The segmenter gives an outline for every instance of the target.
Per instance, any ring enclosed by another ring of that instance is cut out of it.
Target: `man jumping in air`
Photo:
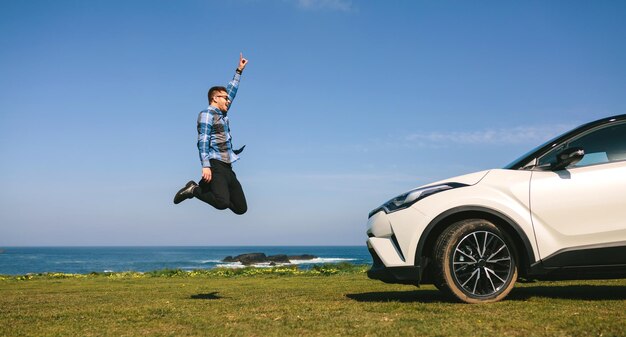
[[[198,136],[197,144],[202,165],[202,177],[198,184],[190,180],[184,187],[177,192],[174,198],[174,204],[196,197],[218,209],[222,210],[227,208],[240,215],[247,211],[247,204],[243,190],[232,168],[232,163],[239,159],[238,155],[245,146],[237,150],[233,150],[228,117],[227,114],[231,104],[236,95],[241,75],[248,61],[241,55],[234,77],[227,87],[217,86],[211,88],[208,93],[209,107],[199,113],[197,124]]]

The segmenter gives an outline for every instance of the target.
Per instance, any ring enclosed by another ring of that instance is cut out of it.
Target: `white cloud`
[[[354,8],[351,0],[285,0],[289,2],[295,3],[297,7],[307,10],[322,10],[320,9],[328,10],[348,12],[352,11]]]
[[[538,126],[519,126],[511,128],[489,129],[474,131],[434,131],[422,132],[409,135],[405,138],[408,142],[417,143],[423,145],[443,145],[452,143],[469,144],[483,144],[487,145],[494,144],[533,144],[546,141],[572,128],[574,125],[560,124],[562,125]]]

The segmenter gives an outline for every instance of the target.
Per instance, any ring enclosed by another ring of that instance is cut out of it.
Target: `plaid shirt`
[[[229,120],[226,113],[215,107],[209,105],[208,108],[200,112],[197,120],[198,140],[197,144],[199,151],[200,159],[203,167],[211,167],[209,160],[216,159],[226,163],[232,163],[240,158],[233,152],[229,124]],[[229,83],[226,89],[232,104],[238,88],[240,78],[240,74],[235,73],[234,77]]]

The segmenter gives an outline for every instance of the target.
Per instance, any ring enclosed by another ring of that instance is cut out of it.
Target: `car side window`
[[[538,160],[538,166],[546,166],[556,162],[556,155],[563,150],[567,148],[578,147],[582,148],[585,152],[583,159],[571,167],[580,167],[597,164],[626,160],[626,123],[619,124],[614,124],[593,130],[557,146]]]

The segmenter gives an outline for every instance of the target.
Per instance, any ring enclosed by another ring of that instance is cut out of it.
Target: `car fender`
[[[423,250],[433,243],[428,240],[436,240],[430,234],[438,234],[443,230],[440,226],[450,225],[446,220],[453,219],[458,215],[489,214],[507,223],[510,228],[520,237],[530,263],[538,260],[537,248],[529,210],[529,185],[531,173],[527,171],[507,170],[492,170],[478,183],[471,186],[462,187],[438,193],[419,201],[410,208],[412,212],[400,212],[392,222],[392,229],[402,252],[406,258],[406,262],[416,265],[420,264],[419,258],[428,254]],[[419,217],[413,216],[420,213]]]

